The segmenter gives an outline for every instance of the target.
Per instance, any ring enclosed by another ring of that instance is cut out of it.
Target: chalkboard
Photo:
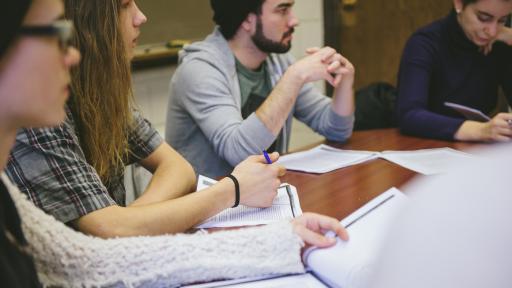
[[[149,21],[141,27],[141,35],[138,41],[140,45],[164,42],[177,39],[183,39],[198,40],[203,38],[211,32],[214,26],[212,19],[213,14],[210,7],[210,0],[138,0],[137,4],[147,17]]]

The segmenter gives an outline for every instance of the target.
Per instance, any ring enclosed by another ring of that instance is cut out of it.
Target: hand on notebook
[[[267,164],[265,157],[262,155],[251,156],[236,166],[232,174],[234,176],[238,179],[240,186],[240,204],[252,207],[268,207],[272,205],[273,200],[277,194],[277,190],[281,183],[279,177],[283,176],[286,172],[286,169],[282,166],[275,163],[279,157],[279,153],[275,152],[268,155],[274,164]]]
[[[337,236],[343,240],[347,241],[349,238],[347,231],[341,225],[338,220],[327,216],[313,213],[305,213],[292,221],[294,232],[301,237],[303,241],[307,244],[323,248],[332,246],[336,243],[336,239],[324,236],[327,231],[331,231],[335,232]]]

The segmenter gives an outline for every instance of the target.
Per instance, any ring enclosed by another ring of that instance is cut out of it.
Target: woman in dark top
[[[5,7],[0,10],[0,26],[2,30],[0,34],[0,174],[4,170],[9,152],[14,142],[17,129],[24,126],[54,125],[61,122],[65,115],[63,107],[68,95],[67,87],[69,83],[69,68],[78,62],[79,55],[76,49],[67,49],[67,41],[72,30],[72,26],[58,20],[63,15],[63,5],[61,0],[6,0],[1,4]],[[27,242],[22,230],[19,216],[4,183],[0,181],[0,279],[2,287],[40,287],[33,261],[27,251]],[[52,74],[43,75],[40,71],[52,71]]]
[[[512,11],[512,0],[454,0],[454,10],[447,16],[417,31],[409,40],[403,53],[398,80],[399,93],[396,106],[396,115],[402,132],[411,135],[448,140],[473,141],[507,141],[512,139],[512,113],[500,113],[487,122],[468,121],[459,113],[444,105],[446,101],[466,106],[488,114],[496,107],[499,88],[501,87],[506,94],[508,102],[512,104],[512,47],[499,41],[498,32],[502,30]],[[485,53],[489,45],[493,46],[489,53]]]

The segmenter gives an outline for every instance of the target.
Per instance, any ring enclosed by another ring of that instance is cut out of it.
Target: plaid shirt
[[[27,194],[33,203],[62,222],[66,223],[92,212],[113,205],[125,205],[125,191],[123,175],[115,176],[108,188],[103,184],[95,169],[88,163],[82,150],[71,113],[68,108],[66,121],[58,127],[41,129],[23,129],[18,132],[15,145],[10,155],[6,172],[9,177],[20,189],[23,193]],[[149,156],[163,141],[157,131],[139,113],[134,113],[135,126],[129,137],[129,145],[133,155],[126,161],[125,166],[137,162]]]

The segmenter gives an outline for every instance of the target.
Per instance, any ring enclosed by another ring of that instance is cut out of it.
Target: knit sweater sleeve
[[[23,228],[42,283],[46,286],[85,287],[111,286],[118,287],[171,287],[186,283],[265,275],[296,273],[303,272],[304,268],[301,262],[300,249],[303,244],[299,237],[293,233],[291,226],[288,222],[260,227],[208,234],[203,232],[192,234],[167,235],[152,237],[139,237],[119,238],[106,240],[82,234],[73,230],[37,208],[2,174],[2,179],[8,188],[17,207],[23,223]]]

